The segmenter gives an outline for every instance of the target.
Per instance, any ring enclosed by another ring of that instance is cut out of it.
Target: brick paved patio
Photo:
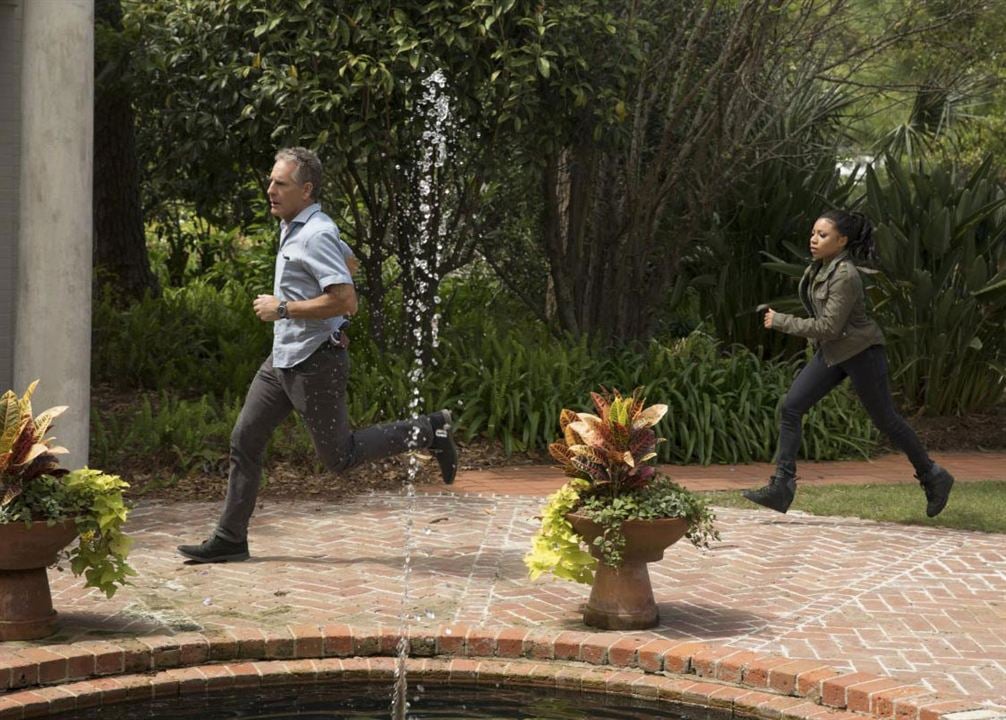
[[[869,460],[801,463],[798,470],[800,486],[831,485],[887,484],[912,482],[913,469],[901,454],[888,454]],[[546,495],[561,486],[565,479],[557,468],[547,466],[523,466],[462,472],[453,488],[454,492],[526,495]],[[738,465],[683,466],[663,465],[661,469],[679,483],[692,490],[737,490],[764,484],[775,467],[765,462]],[[951,469],[957,479],[962,481],[1006,479],[1006,452],[981,453],[932,453],[933,459]]]
[[[548,580],[529,582],[521,559],[537,526],[536,516],[544,487],[490,475],[495,493],[484,492],[487,477],[468,472],[460,477],[454,493],[428,487],[412,501],[400,494],[372,494],[337,504],[266,501],[253,518],[250,562],[211,566],[183,564],[174,551],[176,543],[201,540],[214,525],[218,504],[140,501],[130,517],[130,530],[136,542],[131,561],[140,575],[110,601],[66,573],[50,573],[55,604],[61,616],[60,634],[34,645],[50,646],[88,639],[116,640],[135,637],[257,628],[274,631],[297,625],[399,626],[406,519],[411,513],[415,548],[407,611],[413,629],[459,624],[477,628],[518,628],[546,632],[584,630],[577,610],[590,591],[586,586]],[[784,516],[758,510],[720,509],[721,541],[705,552],[681,541],[650,569],[662,623],[654,631],[622,634],[645,639],[696,640],[732,651],[743,649],[793,658],[816,660],[840,670],[879,674],[944,693],[1006,706],[1006,543],[1003,536],[919,526],[910,527],[794,513]],[[1006,478],[1006,455],[954,458],[961,479]],[[763,477],[760,467],[701,469],[730,473]],[[0,647],[0,660],[25,646],[10,642]],[[804,477],[831,472],[827,466],[804,468]],[[888,479],[906,471],[901,462],[888,471]],[[672,472],[678,480],[696,472]],[[515,494],[523,486],[532,494]]]

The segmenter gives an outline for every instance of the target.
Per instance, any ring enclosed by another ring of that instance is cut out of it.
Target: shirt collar
[[[320,210],[320,203],[312,203],[306,207],[293,219],[288,223],[285,221],[281,221],[280,224],[281,232],[285,234],[289,228],[296,224],[303,224],[314,214]]]

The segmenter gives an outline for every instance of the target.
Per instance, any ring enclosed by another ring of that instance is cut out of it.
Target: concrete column
[[[18,168],[20,160],[20,102],[21,10],[19,0],[0,0],[0,393],[13,385],[15,282],[19,177]]]
[[[92,169],[94,0],[31,0],[22,7],[21,147],[18,244],[17,255],[14,366],[15,387],[21,391],[33,378],[41,379],[34,406],[37,411],[53,405],[69,405],[69,409],[54,425],[53,436],[72,453],[62,459],[65,467],[74,468],[87,463],[89,430],[92,231]]]

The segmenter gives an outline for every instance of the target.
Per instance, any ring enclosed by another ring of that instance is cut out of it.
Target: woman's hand
[[[763,321],[763,324],[766,329],[772,329],[775,312],[772,308],[768,308],[765,313]]]

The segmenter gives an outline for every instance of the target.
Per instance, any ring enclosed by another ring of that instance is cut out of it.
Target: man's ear
[[[305,193],[308,198],[311,198],[313,194],[313,184],[309,180],[302,186]]]

